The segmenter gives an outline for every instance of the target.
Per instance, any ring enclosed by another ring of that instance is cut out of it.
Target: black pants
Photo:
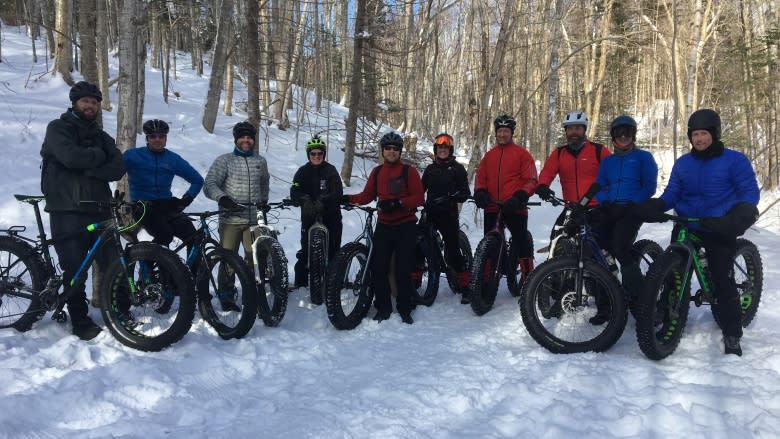
[[[448,266],[457,272],[463,272],[466,268],[465,260],[460,251],[459,244],[459,223],[457,213],[453,216],[451,212],[444,212],[435,214],[428,214],[428,219],[440,233],[445,247],[445,254]]]
[[[739,295],[734,278],[734,263],[736,255],[736,237],[697,231],[696,234],[702,241],[708,264],[708,270],[712,283],[711,287],[713,292],[714,300],[712,307],[713,313],[719,317],[722,333],[726,336],[734,336],[741,337],[743,333],[742,328],[742,313]],[[674,228],[672,236],[672,241],[676,240],[677,228]]]
[[[411,276],[415,259],[414,254],[416,239],[416,221],[397,225],[390,225],[379,223],[376,228],[373,240],[374,246],[374,252],[371,265],[373,288],[375,296],[374,305],[379,313],[388,313],[392,312],[391,291],[388,276],[392,256],[395,255],[395,279],[397,287],[397,302],[396,306],[400,315],[410,313],[413,307],[412,294],[414,287]]]
[[[632,247],[642,223],[628,215],[619,218],[609,217],[602,218],[597,222],[592,222],[592,226],[597,237],[597,242],[602,249],[607,249],[617,260],[621,266],[626,266],[638,262],[631,251]]]
[[[513,244],[518,250],[518,255],[520,258],[533,257],[533,242],[529,242],[527,230],[528,217],[523,215],[512,215],[502,214],[503,219],[507,229],[509,229],[512,239]],[[498,212],[485,212],[483,228],[485,235],[494,228]]]
[[[99,236],[99,232],[87,232],[87,225],[105,220],[109,218],[108,214],[88,213],[74,213],[52,212],[50,216],[50,222],[52,237],[60,266],[63,271],[63,279],[66,286],[72,279],[92,245]],[[86,272],[83,272],[81,281],[75,286],[75,290],[66,303],[73,323],[75,323],[87,316],[88,312],[85,287]],[[105,270],[112,259],[116,257],[115,246],[114,242],[104,242],[98,249],[95,255],[95,261],[101,271]],[[90,268],[85,266],[85,270]]]
[[[172,241],[175,236],[185,242],[197,231],[188,217],[184,215],[173,205],[172,200],[155,200],[153,201],[147,201],[147,211],[142,221],[142,225],[153,238],[153,242],[167,247]]]

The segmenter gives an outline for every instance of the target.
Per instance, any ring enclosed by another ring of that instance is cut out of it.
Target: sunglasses
[[[324,152],[320,151],[314,151],[309,153],[309,155],[313,157],[319,157],[324,156]]]
[[[403,149],[402,148],[401,146],[387,145],[389,146],[383,146],[383,150],[390,150],[394,151],[399,152]]]
[[[148,134],[147,137],[153,139],[162,139],[167,137],[167,135],[165,134]]]
[[[446,148],[448,149],[452,146],[446,143],[438,143],[434,145],[437,148]]]

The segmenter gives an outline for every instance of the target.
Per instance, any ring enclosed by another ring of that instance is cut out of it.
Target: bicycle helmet
[[[691,114],[688,121],[688,125],[687,134],[689,139],[692,143],[692,132],[696,130],[705,130],[709,131],[713,139],[713,143],[720,141],[721,131],[721,120],[717,112],[711,109],[700,109]]]
[[[236,124],[233,128],[233,133],[234,141],[238,139],[243,136],[249,136],[255,139],[256,135],[256,129],[252,124],[247,121],[243,121]]]
[[[502,114],[497,117],[494,121],[494,130],[498,130],[499,128],[504,127],[508,128],[514,133],[516,126],[516,122],[514,118],[510,115],[506,114]]]
[[[611,122],[610,127],[610,134],[612,139],[617,138],[617,128],[624,126],[629,127],[629,131],[632,138],[635,140],[636,136],[637,128],[637,122],[631,117],[627,115],[622,115],[617,117]]]
[[[169,132],[169,125],[165,121],[157,119],[153,119],[151,120],[147,120],[143,125],[143,131],[145,135],[156,134],[160,134],[167,135]]]
[[[392,131],[383,135],[380,140],[380,146],[383,147],[393,145],[401,147],[404,145],[403,138],[397,133]]]
[[[589,121],[585,113],[581,111],[574,111],[568,113],[563,120],[562,125],[564,128],[568,126],[577,125],[583,125],[587,130]]]
[[[84,97],[91,97],[95,98],[98,102],[102,102],[102,94],[98,87],[95,85],[85,81],[79,81],[71,87],[69,94],[69,98],[71,102],[75,102]]]
[[[307,142],[305,147],[307,156],[312,150],[317,149],[321,150],[324,154],[326,151],[326,145],[322,139],[317,135],[315,135]]]
[[[434,148],[437,145],[445,145],[449,148],[450,156],[454,155],[454,144],[453,137],[446,133],[447,132],[443,132],[436,135],[434,142]],[[435,149],[434,152],[435,154]]]

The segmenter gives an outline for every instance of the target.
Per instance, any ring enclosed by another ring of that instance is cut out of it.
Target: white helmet
[[[585,113],[581,111],[574,111],[568,113],[563,120],[562,125],[564,128],[568,126],[575,125],[583,125],[587,130],[588,124],[588,119]]]

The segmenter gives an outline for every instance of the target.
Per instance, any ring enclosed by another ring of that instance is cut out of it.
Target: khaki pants
[[[219,226],[220,245],[226,249],[238,252],[239,243],[243,243],[244,253],[244,258],[248,265],[253,270],[253,264],[252,247],[253,237],[248,224],[225,224],[221,223]],[[220,269],[218,277],[218,287],[221,292],[226,290],[235,291],[235,273],[230,268],[223,265]]]

